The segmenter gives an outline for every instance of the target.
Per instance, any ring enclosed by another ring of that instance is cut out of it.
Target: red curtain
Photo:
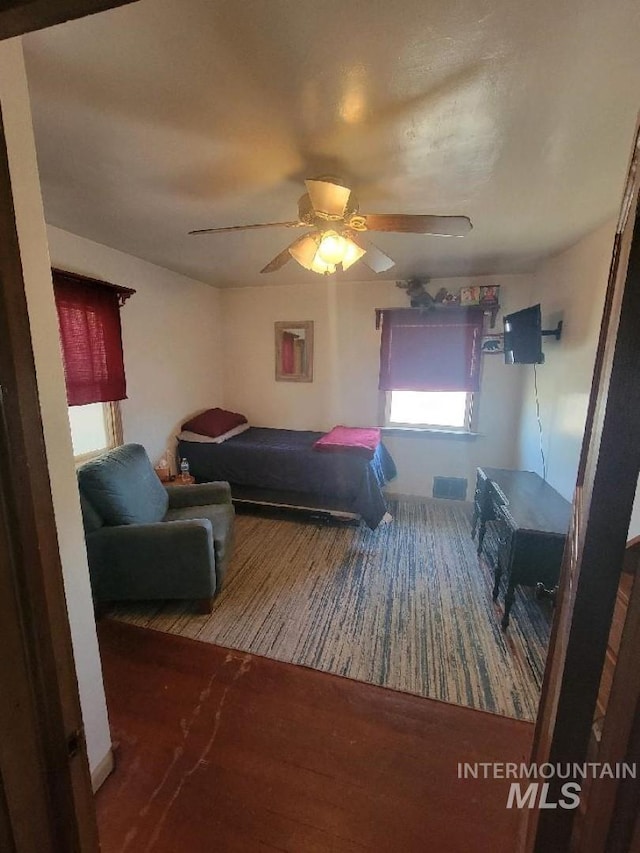
[[[126,398],[126,382],[123,359],[118,289],[96,283],[88,284],[76,278],[54,270],[53,275],[55,300],[57,309],[66,383],[68,405],[73,406],[91,403],[113,401]]]
[[[452,308],[427,311],[415,309],[390,309],[382,311],[382,332],[379,386],[381,390],[447,391],[479,391],[480,352],[483,326],[483,309]]]

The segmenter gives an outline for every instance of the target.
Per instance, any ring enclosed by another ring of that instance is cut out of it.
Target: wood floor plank
[[[512,852],[518,814],[505,808],[508,781],[458,780],[457,762],[524,761],[533,736],[531,724],[389,690],[297,666],[105,619],[98,627],[117,767],[96,797],[103,853],[267,851],[359,853],[369,851]]]

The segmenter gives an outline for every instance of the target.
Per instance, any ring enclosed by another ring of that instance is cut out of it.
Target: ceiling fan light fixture
[[[366,254],[366,250],[358,245],[347,237],[345,240],[346,244],[346,249],[342,261],[342,269],[346,270],[359,260]]]
[[[347,240],[333,229],[322,233],[318,249],[318,254],[321,260],[328,264],[333,265],[339,264],[343,262],[348,246]]]
[[[319,257],[319,252],[315,257],[309,269],[314,272],[324,275],[328,275],[332,274],[336,272],[336,265],[326,263],[323,259]]]
[[[289,247],[289,253],[300,265],[307,269],[311,269],[318,250],[318,240],[311,235],[306,235]]]
[[[309,270],[324,275],[333,274],[336,270],[336,266],[324,260],[320,255],[318,249],[321,238],[317,235],[306,235],[289,247],[289,253],[300,265]]]
[[[349,238],[344,236],[333,230],[322,233],[318,247],[317,258],[330,266],[334,266],[341,265],[343,270],[346,270],[362,257],[366,251]]]

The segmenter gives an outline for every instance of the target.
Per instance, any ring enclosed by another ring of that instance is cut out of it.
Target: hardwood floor
[[[102,852],[206,853],[236,851],[290,851],[294,853],[364,851],[513,853],[518,812],[505,809],[508,781],[458,780],[457,762],[525,761],[534,729],[531,724],[401,693],[304,668],[104,619],[98,626],[113,739],[116,746],[116,770],[96,795]]]

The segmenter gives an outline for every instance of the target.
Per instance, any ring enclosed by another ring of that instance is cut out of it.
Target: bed
[[[388,512],[381,488],[396,475],[395,464],[383,444],[379,443],[370,460],[350,451],[322,453],[312,448],[324,433],[252,427],[220,444],[191,441],[178,438],[178,456],[188,460],[190,471],[198,483],[224,479],[230,483],[234,502],[262,503],[360,516],[371,529],[375,529]]]

